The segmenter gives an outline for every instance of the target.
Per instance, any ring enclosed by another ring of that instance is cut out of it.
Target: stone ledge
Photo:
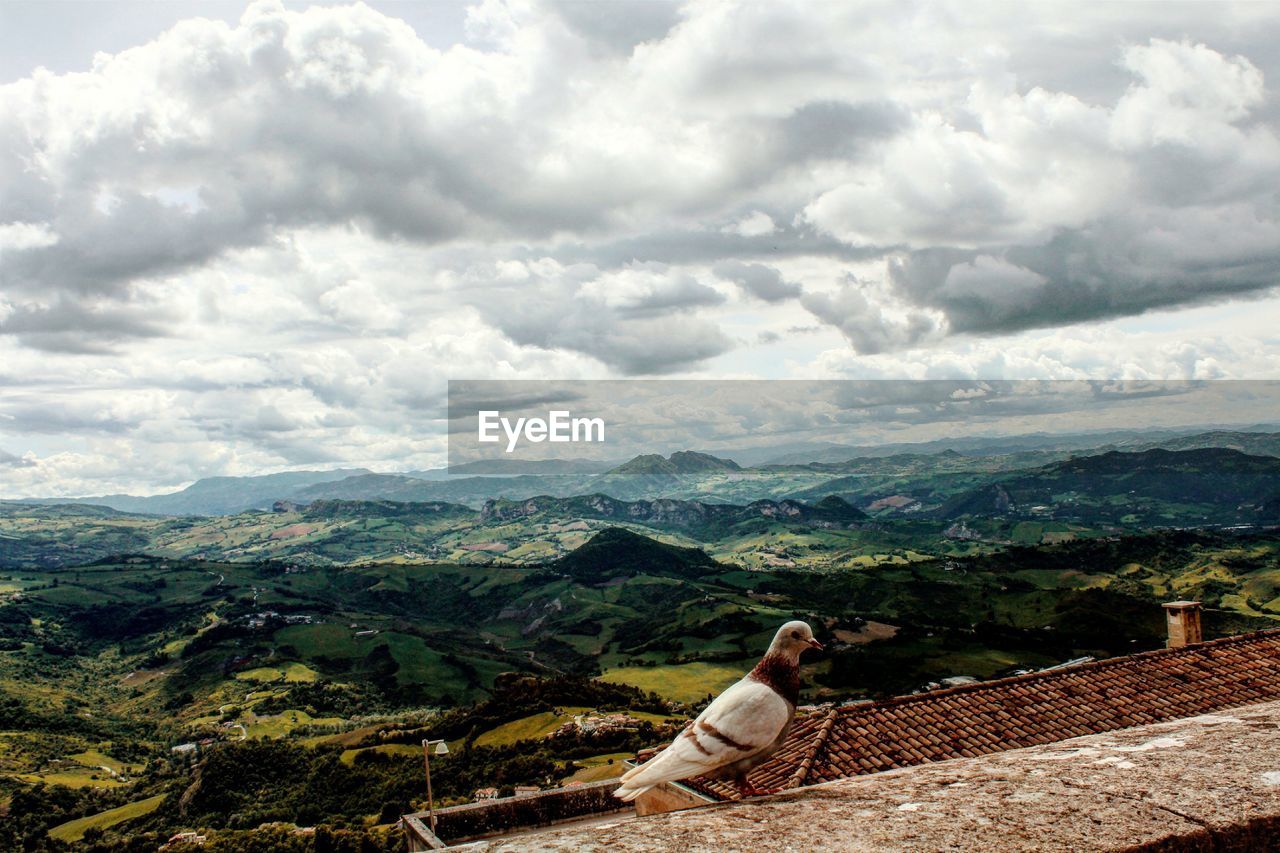
[[[1224,712],[1068,740],[1049,745],[902,769],[839,781],[764,798],[600,824],[581,830],[565,828],[509,841],[494,839],[472,848],[493,851],[609,850],[613,851],[704,850],[943,850],[947,849],[1050,850],[1147,850],[1274,849],[1280,834],[1280,702],[1269,702]]]

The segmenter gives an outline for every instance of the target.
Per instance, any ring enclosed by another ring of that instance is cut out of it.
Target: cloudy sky
[[[1080,3],[542,2],[524,0],[346,5],[7,1],[0,4],[0,496],[166,491],[202,476],[349,465],[396,471],[444,464],[443,399],[448,378],[1279,378],[1280,371],[1280,14],[1273,3]]]

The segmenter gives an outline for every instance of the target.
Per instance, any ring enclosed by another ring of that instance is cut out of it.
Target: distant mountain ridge
[[[1142,443],[1136,448],[1141,450],[1160,449],[1174,451],[1216,448],[1235,450],[1249,455],[1280,457],[1280,433],[1221,430],[1215,430],[1156,441]]]
[[[543,476],[529,475],[507,476],[473,476],[431,480],[395,474],[367,474],[338,481],[317,483],[298,490],[291,498],[304,503],[316,500],[386,500],[410,502],[424,502],[441,501],[479,506],[487,499],[502,495],[530,496],[540,494],[570,495],[587,491],[592,478],[585,476]]]
[[[23,503],[60,504],[88,504],[107,507],[124,512],[163,515],[216,515],[233,514],[251,509],[268,509],[275,500],[288,498],[310,485],[345,480],[352,477],[372,475],[367,469],[355,468],[324,471],[297,471],[249,477],[218,476],[200,479],[178,492],[151,496],[136,496],[119,494],[77,498],[48,498],[24,499]]]
[[[351,500],[320,500],[301,506],[294,506],[288,502],[277,502],[273,510],[282,512],[297,511],[307,520],[358,518],[403,518],[426,517],[466,519],[475,518],[476,511],[464,505],[444,502],[400,502],[381,500],[373,501]]]
[[[616,466],[616,463],[586,460],[521,460],[485,459],[450,466],[446,468],[424,473],[437,474],[444,474],[448,476],[506,476],[537,475],[544,476],[587,475],[603,473]]]
[[[713,526],[727,526],[755,519],[766,519],[841,526],[867,520],[867,515],[837,496],[829,496],[814,504],[807,504],[792,500],[759,500],[746,505],[719,504],[669,499],[622,501],[603,494],[568,498],[536,497],[521,501],[492,500],[486,503],[480,513],[481,523],[494,522],[502,523],[539,516],[562,518],[605,519],[654,526],[692,529]]]
[[[731,553],[751,568],[832,565],[821,553],[829,547],[862,557],[923,551],[920,537],[993,542],[1038,541],[1043,537],[1109,535],[1127,530],[1161,528],[1263,528],[1280,523],[1280,458],[1246,454],[1221,447],[1179,451],[1158,449],[1077,457],[1021,470],[987,470],[937,474],[938,485],[874,494],[911,485],[894,478],[860,494],[857,507],[839,494],[818,495],[808,502],[787,498],[734,503],[670,498],[623,500],[601,493],[560,498],[546,495],[520,500],[492,499],[479,508],[446,501],[403,502],[338,499],[275,502],[273,512],[249,511],[232,516],[197,519],[131,515],[94,505],[0,502],[0,566],[73,566],[111,554],[152,554],[165,557],[217,560],[278,559],[314,564],[353,564],[370,560],[538,563],[559,557],[600,527],[651,528],[682,542],[714,543],[718,554]]]
[[[213,477],[200,480],[175,493],[151,496],[113,495],[76,498],[21,498],[27,504],[91,504],[133,513],[179,516],[229,515],[252,509],[267,509],[280,499],[305,504],[320,500],[390,500],[404,502],[445,502],[481,507],[486,501],[503,497],[518,500],[547,495],[561,498],[602,493],[619,500],[640,500],[670,497],[742,504],[756,499],[798,498],[807,501],[838,493],[861,501],[868,480],[882,465],[919,469],[910,475],[928,477],[938,470],[980,469],[983,458],[994,462],[985,469],[1037,466],[1075,454],[1098,455],[1113,450],[1140,451],[1154,449],[1185,450],[1224,448],[1264,457],[1280,457],[1280,433],[1257,430],[1213,430],[1190,434],[1106,433],[1083,436],[1017,435],[1002,439],[983,438],[863,447],[825,446],[814,451],[801,462],[744,467],[734,460],[696,451],[642,455],[601,473],[601,463],[522,463],[514,466],[487,462],[459,466],[471,476],[437,470],[382,474],[362,468],[292,472],[252,477]],[[1111,442],[1098,446],[1077,447],[1091,440]]]
[[[959,436],[926,441],[877,445],[847,445],[829,444],[818,448],[780,454],[757,465],[790,465],[812,463],[839,463],[857,459],[870,459],[909,454],[934,455],[948,450],[966,455],[1004,455],[1018,452],[1054,450],[1077,453],[1099,453],[1114,449],[1140,450],[1162,448],[1174,450],[1223,447],[1261,455],[1280,456],[1280,434],[1274,425],[1260,425],[1246,429],[1130,430],[1067,434],[1037,433],[1009,436]]]

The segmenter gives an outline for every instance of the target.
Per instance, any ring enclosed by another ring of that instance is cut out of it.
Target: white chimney
[[[1201,601],[1175,601],[1163,604],[1167,617],[1168,638],[1166,645],[1169,649],[1202,642],[1201,613]]]

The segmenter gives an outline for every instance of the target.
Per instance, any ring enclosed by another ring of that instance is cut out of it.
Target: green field
[[[649,667],[626,667],[607,670],[600,676],[602,680],[634,686],[682,702],[695,702],[710,694],[717,694],[743,677],[750,668],[751,664],[720,664],[697,662],[681,665],[661,665]]]
[[[315,682],[319,676],[314,670],[300,663],[289,663],[276,667],[260,667],[235,673],[236,680],[249,681],[259,683],[270,683],[274,682],[295,683]]]
[[[52,770],[35,773],[14,774],[13,778],[19,779],[25,782],[58,785],[70,788],[88,787],[93,788],[113,788],[121,786],[125,783],[105,771],[86,769],[73,769],[69,770]]]
[[[286,736],[295,729],[306,725],[327,726],[338,726],[345,722],[342,718],[332,717],[313,717],[304,710],[291,709],[280,713],[261,717],[251,714],[241,720],[247,730],[247,738],[277,738]]]
[[[92,768],[105,767],[119,774],[136,773],[143,768],[139,765],[122,762],[97,749],[92,749],[68,756],[69,760],[75,761],[83,766]]]
[[[408,756],[419,758],[423,755],[420,746],[409,744],[387,744],[377,746],[345,750],[341,753],[340,760],[346,764],[352,764],[358,754],[366,752],[374,752],[390,756]]]
[[[601,781],[618,777],[628,770],[622,762],[633,757],[630,753],[611,753],[575,760],[575,764],[580,768],[572,774],[564,778],[562,782],[576,781],[585,783]]]
[[[128,804],[96,814],[64,823],[48,831],[52,838],[69,843],[79,841],[90,827],[104,829],[148,814],[157,809],[166,797],[162,794]]]
[[[584,713],[593,709],[581,707],[562,708],[562,713],[545,712],[509,722],[481,734],[475,741],[478,746],[491,746],[508,745],[521,740],[542,738],[554,731],[566,722],[570,721],[575,714]]]

